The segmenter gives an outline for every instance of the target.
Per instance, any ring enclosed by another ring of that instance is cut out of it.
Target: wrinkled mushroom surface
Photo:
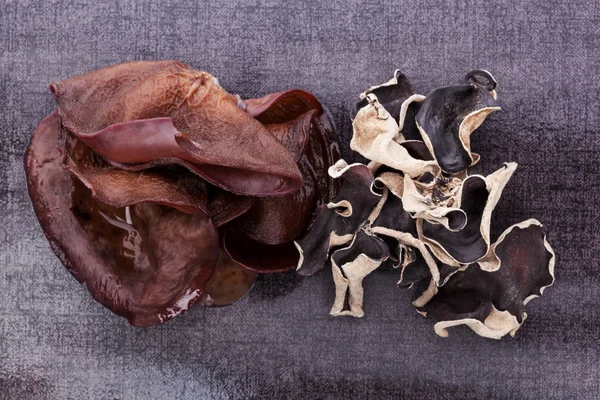
[[[173,208],[146,202],[123,208],[115,207],[98,201],[84,184],[61,166],[61,157],[56,148],[58,140],[59,120],[56,112],[43,121],[33,134],[25,159],[25,166],[28,172],[28,186],[36,214],[53,250],[78,281],[85,284],[94,298],[117,314],[127,318],[135,326],[145,326],[163,322],[185,310],[198,298],[210,278],[218,256],[218,240],[216,232],[205,213],[188,214]]]
[[[242,297],[251,287],[258,272],[282,271],[297,266],[299,257],[293,241],[304,235],[318,205],[329,203],[338,186],[326,172],[338,157],[332,126],[320,102],[311,94],[301,90],[289,90],[246,101],[225,91],[209,73],[193,69],[177,61],[143,61],[116,65],[51,84],[50,88],[58,109],[40,124],[32,138],[25,161],[29,189],[36,214],[55,252],[78,280],[86,284],[94,298],[135,325],[144,326],[164,322],[190,307],[200,297],[203,305],[228,305]]]

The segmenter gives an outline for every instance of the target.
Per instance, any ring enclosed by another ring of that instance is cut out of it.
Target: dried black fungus
[[[400,271],[399,287],[410,289],[412,302],[419,312],[436,320],[435,333],[447,337],[447,327],[465,324],[481,336],[497,339],[516,332],[526,318],[525,306],[529,300],[540,295],[554,281],[554,256],[539,222],[529,219],[506,230],[494,244],[490,237],[491,215],[517,166],[511,162],[489,176],[469,175],[468,168],[480,160],[480,155],[471,152],[470,136],[491,112],[496,110],[496,81],[487,70],[472,70],[463,79],[463,84],[433,90],[426,96],[415,94],[405,75],[397,71],[390,81],[365,91],[353,110],[353,136],[350,147],[371,161],[367,166],[353,165],[365,172],[362,184],[353,186],[352,199],[371,199],[363,202],[338,200],[331,206],[338,214],[322,207],[300,250],[302,261],[298,273],[312,273],[326,262],[333,237],[338,245],[352,240],[349,245],[331,253],[331,261],[337,294],[330,314],[360,317],[364,314],[362,306],[363,295],[362,280],[388,257]],[[405,140],[404,127],[418,126],[423,141]],[[421,103],[414,122],[406,120],[408,105]],[[347,299],[348,309],[343,309]]]

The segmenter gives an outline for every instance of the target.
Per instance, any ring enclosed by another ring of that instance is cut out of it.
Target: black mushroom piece
[[[419,222],[420,236],[431,248],[436,257],[445,263],[456,266],[460,264],[469,264],[484,258],[490,249],[490,231],[491,215],[499,200],[505,186],[518,166],[514,163],[507,163],[504,167],[486,177],[478,175],[471,175],[464,180],[456,196],[458,204],[467,217],[466,224],[460,231],[452,231],[440,224],[434,224],[424,220]]]
[[[440,335],[447,336],[447,327],[465,324],[481,335],[492,338],[499,338],[509,333],[514,334],[527,316],[525,306],[532,299],[541,295],[544,289],[554,282],[554,254],[546,239],[541,224],[535,220],[527,220],[508,229],[495,247],[495,252],[500,261],[498,269],[494,271],[484,271],[479,264],[470,265],[465,270],[450,277],[447,283],[440,287],[436,295],[419,310],[438,321],[434,330]]]
[[[348,165],[345,161],[341,160],[329,169],[330,176],[341,179],[341,186],[339,192],[330,203],[319,206],[306,236],[295,243],[300,255],[297,272],[302,275],[311,275],[323,267],[328,257],[331,248],[345,244],[351,241],[354,235],[367,218],[379,200],[381,196],[371,190],[373,176],[369,168],[361,164],[354,164]]]
[[[401,197],[397,196],[388,190],[387,198],[384,204],[383,204],[379,213],[373,222],[371,227],[382,227],[391,229],[396,231],[408,233],[416,237],[417,235],[416,222],[407,211],[404,210]]]
[[[497,83],[495,79],[489,71],[481,69],[476,69],[478,70],[473,70],[466,74],[463,80],[464,83],[477,85],[486,89],[491,93],[494,98],[496,98],[495,90]]]
[[[353,120],[360,109],[368,105],[367,94],[374,94],[377,98],[379,102],[398,123],[399,121],[402,105],[405,101],[415,94],[410,83],[405,75],[399,70],[394,71],[394,77],[387,82],[380,85],[369,88],[361,95],[361,100],[356,103],[352,108],[350,117]]]
[[[491,239],[492,214],[507,184],[517,167],[517,163],[508,163],[488,176],[469,174],[468,169],[480,161],[480,155],[471,152],[470,136],[491,112],[499,109],[496,102],[496,80],[487,70],[477,69],[466,74],[460,84],[434,90],[426,97],[415,93],[406,76],[397,70],[390,81],[364,91],[351,111],[353,134],[349,147],[370,161],[367,166],[341,161],[330,169],[330,176],[340,176],[354,166],[363,178],[347,183],[349,176],[343,176],[342,192],[326,207],[322,205],[306,237],[295,242],[301,255],[297,273],[308,275],[318,270],[330,256],[336,295],[330,315],[363,317],[363,279],[388,259],[400,272],[398,287],[410,289],[412,303],[419,313],[436,319],[435,333],[447,337],[447,327],[465,324],[481,336],[498,339],[517,330],[526,318],[525,305],[554,282],[554,256],[539,222],[530,219],[507,229],[494,244]],[[424,141],[405,139],[416,129]]]
[[[478,128],[490,113],[500,109],[492,92],[488,89],[495,88],[495,82],[490,74],[486,75],[482,72],[474,71],[464,79],[470,83],[445,87],[434,90],[427,95],[421,106],[416,118],[419,129],[424,140],[442,170],[447,173],[454,174],[465,170],[478,159],[471,154],[470,136],[474,130]]]

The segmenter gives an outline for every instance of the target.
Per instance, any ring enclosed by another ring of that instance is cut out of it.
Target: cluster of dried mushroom
[[[319,207],[314,223],[307,236],[295,243],[301,256],[297,272],[306,276],[318,271],[330,257],[336,290],[336,296],[331,315],[362,316],[363,278],[389,258],[401,271],[398,286],[412,288],[413,302],[419,313],[436,319],[435,332],[441,336],[448,336],[447,327],[466,325],[482,336],[499,339],[508,333],[514,334],[526,318],[525,306],[531,299],[540,295],[554,281],[554,254],[538,221],[531,219],[509,227],[493,244],[490,239],[491,214],[516,167],[516,163],[508,163],[489,176],[469,175],[467,169],[479,161],[479,155],[471,152],[470,135],[497,106],[494,78],[486,70],[475,70],[466,75],[461,84],[436,89],[425,96],[415,94],[406,77],[398,71],[390,81],[365,91],[353,111],[353,136],[350,147],[371,161],[368,165],[347,163],[341,160],[329,168],[329,176],[341,180],[341,188],[330,203]],[[420,132],[422,141],[405,139],[404,133],[411,130]],[[407,118],[407,113],[416,113],[415,118]]]
[[[518,329],[526,317],[525,304],[553,283],[554,255],[538,220],[526,220],[507,229],[493,244],[490,239],[491,214],[517,165],[511,162],[487,177],[466,173],[481,158],[470,150],[470,135],[497,106],[494,78],[486,71],[476,70],[466,75],[462,84],[437,89],[425,96],[415,94],[405,76],[397,71],[391,80],[364,92],[352,113],[353,125],[351,148],[372,161],[368,165],[347,163],[339,158],[328,115],[313,94],[294,89],[246,101],[225,91],[213,76],[175,61],[123,63],[50,85],[58,108],[36,128],[25,156],[26,178],[36,214],[55,253],[78,280],[85,283],[95,299],[134,325],[145,326],[165,322],[197,303],[207,306],[229,305],[247,293],[259,273],[284,271],[297,266],[298,274],[311,275],[330,259],[337,292],[331,314],[362,317],[363,279],[388,259],[401,269],[399,286],[413,288],[413,303],[420,313],[436,319],[435,332],[446,337],[448,327],[465,324],[484,337],[499,338]],[[406,131],[419,132],[423,141],[404,139]]]
[[[300,90],[273,93],[262,98],[243,100],[225,91],[214,77],[175,61],[124,63],[52,84],[50,88],[58,109],[43,121],[35,131],[25,157],[28,186],[37,217],[55,253],[79,282],[84,282],[95,299],[136,326],[146,326],[166,321],[198,302],[204,305],[228,305],[249,291],[258,273],[293,269],[299,261],[293,240],[303,236],[317,206],[327,203],[336,190],[334,181],[326,175],[328,169],[339,156],[328,117],[314,95]]]

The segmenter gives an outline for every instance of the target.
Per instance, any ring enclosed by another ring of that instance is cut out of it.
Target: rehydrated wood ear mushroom
[[[34,209],[53,250],[73,275],[86,286],[95,299],[137,327],[165,322],[189,308],[195,301],[212,306],[231,304],[246,294],[259,272],[276,272],[296,267],[299,257],[292,242],[305,234],[316,206],[328,203],[336,192],[336,185],[326,172],[339,156],[328,116],[316,97],[302,90],[285,91],[246,101],[225,91],[213,76],[176,61],[144,61],[115,65],[52,84],[50,88],[58,109],[42,122],[34,133],[24,159],[28,185]]]
[[[436,320],[435,333],[447,337],[449,327],[466,324],[481,336],[498,339],[507,334],[514,335],[526,318],[525,305],[554,282],[554,254],[538,221],[528,220],[510,227],[493,243],[490,233],[492,213],[516,168],[517,163],[507,163],[497,171],[487,176],[469,174],[468,168],[480,160],[480,155],[471,152],[470,136],[491,112],[497,110],[496,80],[487,70],[473,70],[465,75],[461,84],[432,90],[427,96],[415,94],[405,75],[396,71],[392,80],[363,92],[352,113],[353,129],[351,148],[370,160],[361,184],[353,186],[352,199],[371,199],[363,202],[338,200],[332,207],[343,206],[346,213],[353,216],[350,224],[330,225],[332,213],[317,220],[308,234],[310,245],[299,246],[302,262],[322,266],[328,257],[332,237],[338,239],[344,233],[343,240],[337,240],[336,245],[353,241],[347,246],[332,253],[331,261],[336,293],[331,315],[363,316],[362,302],[363,296],[362,279],[380,265],[385,256],[391,258],[400,272],[398,286],[412,289],[411,301],[420,313]],[[403,132],[406,126],[415,124],[424,141],[406,140]],[[414,121],[408,121],[406,111],[411,104],[421,104]],[[349,309],[344,309],[345,296],[348,291]],[[340,169],[349,168],[345,162],[340,162]],[[341,191],[349,189],[345,181]]]

